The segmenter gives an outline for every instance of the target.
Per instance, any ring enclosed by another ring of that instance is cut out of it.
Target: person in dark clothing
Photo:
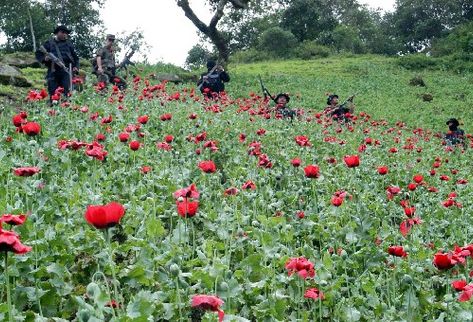
[[[353,104],[350,104],[350,107],[347,106],[349,102],[352,103],[353,95],[350,99],[349,98],[345,104],[339,105],[339,96],[335,94],[333,94],[328,96],[327,101],[327,105],[323,113],[328,114],[334,118],[341,120],[347,120],[346,113],[352,114],[354,112],[354,108]]]
[[[44,49],[49,53],[51,53],[59,59],[67,69],[71,64],[73,72],[77,73],[79,68],[79,58],[75,51],[74,47],[68,38],[70,31],[67,27],[61,25],[55,28],[53,37],[43,44]],[[68,96],[70,89],[70,76],[68,72],[52,61],[48,55],[39,49],[38,49],[35,54],[38,61],[45,64],[48,68],[46,76],[50,98],[55,94],[58,87],[62,87],[64,90],[64,95]]]
[[[230,78],[227,72],[220,65],[216,65],[216,62],[210,59],[207,63],[208,72],[202,74],[197,84],[201,92],[208,97],[211,98],[218,95],[218,94],[226,89],[224,83],[230,81]]]
[[[296,114],[295,111],[294,111],[287,107],[287,103],[291,100],[288,94],[284,93],[279,93],[274,100],[277,104],[275,110],[276,114],[280,115],[280,117],[284,118],[288,118],[289,116],[292,120]]]
[[[458,120],[454,118],[450,118],[445,124],[449,126],[449,130],[445,135],[445,139],[447,144],[453,146],[453,145],[462,144],[464,143],[464,131],[457,127],[460,125]]]

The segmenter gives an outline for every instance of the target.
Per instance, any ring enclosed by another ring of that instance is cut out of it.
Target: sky
[[[151,47],[148,57],[149,62],[152,63],[159,61],[172,63],[183,67],[188,52],[199,40],[196,27],[185,16],[181,8],[178,7],[175,0],[106,0],[104,7],[101,11],[101,15],[105,25],[104,35],[108,33],[117,34],[123,32],[131,32],[138,29],[142,31],[146,41]],[[209,11],[203,4],[205,0],[190,0],[191,5],[198,17],[207,24],[212,16]],[[368,5],[373,8],[380,8],[386,11],[393,11],[395,0],[359,0],[359,3]],[[4,42],[5,40],[0,31],[0,43]]]
[[[143,32],[146,41],[151,47],[148,57],[148,61],[152,63],[158,61],[169,62],[183,67],[188,52],[193,46],[199,42],[196,28],[188,18],[186,18],[181,8],[178,7],[175,0],[132,0],[106,0],[105,5],[101,13],[106,29],[106,33],[117,33],[139,29]],[[204,0],[191,0],[190,3],[198,17],[206,23],[210,21],[211,15],[207,8],[203,6]],[[359,0],[359,3],[366,4],[370,7],[375,8],[380,8],[386,11],[393,11],[395,0]]]

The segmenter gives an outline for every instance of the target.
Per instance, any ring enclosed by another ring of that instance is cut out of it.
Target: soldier
[[[445,124],[449,126],[449,130],[445,135],[445,139],[447,144],[451,146],[464,143],[464,131],[457,127],[460,125],[458,120],[454,118],[450,118]]]
[[[105,46],[98,50],[94,62],[94,73],[97,75],[98,81],[106,83],[113,82],[116,77],[116,70],[115,51],[114,44],[115,40],[115,36],[109,33],[106,37],[106,41]]]
[[[275,112],[284,118],[289,117],[293,119],[296,114],[295,111],[294,111],[287,107],[287,103],[291,100],[288,94],[284,93],[279,93],[274,100],[275,101],[277,105],[276,104]]]
[[[197,84],[199,88],[203,94],[210,98],[225,90],[224,82],[230,82],[230,78],[228,74],[221,65],[216,65],[216,62],[210,59],[207,63],[208,72],[202,74]]]
[[[334,118],[347,121],[348,119],[346,116],[347,113],[352,114],[354,111],[354,106],[352,102],[354,95],[347,99],[347,100],[344,104],[340,105],[339,104],[339,96],[335,94],[333,94],[328,96],[327,100],[327,104],[328,106],[324,109],[324,113],[328,114]],[[350,107],[347,107],[348,103],[350,103]]]
[[[35,54],[38,61],[45,64],[48,68],[46,76],[50,98],[54,95],[58,87],[62,87],[66,96],[69,94],[71,84],[70,83],[72,76],[68,70],[71,70],[76,73],[78,72],[79,64],[79,58],[75,51],[74,47],[68,37],[71,31],[66,26],[60,25],[53,30],[54,36],[46,42],[37,50]]]

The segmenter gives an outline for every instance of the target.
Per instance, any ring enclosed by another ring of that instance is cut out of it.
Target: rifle
[[[198,90],[201,90],[202,86],[203,86],[205,81],[204,78],[209,77],[217,68],[219,66],[218,61],[217,62],[213,68],[205,75],[202,78],[202,82],[197,86]]]
[[[39,49],[41,52],[51,59],[52,62],[61,68],[71,77],[72,75],[69,70],[61,60],[52,53],[47,51],[45,47],[43,46],[42,45]]]
[[[121,69],[122,68],[127,69],[127,66],[130,65],[135,65],[135,63],[134,63],[130,60],[133,55],[134,55],[135,51],[134,49],[130,49],[132,50],[126,53],[124,58],[122,62],[117,66],[117,69]]]
[[[340,106],[340,108],[344,108],[347,104],[348,106],[348,103],[353,103],[353,100],[356,95],[357,94],[353,94],[353,95],[347,98]]]
[[[260,83],[262,91],[264,95],[265,100],[268,96],[272,99],[270,100],[272,100],[277,103],[275,100],[275,98],[271,95],[269,91],[264,85],[262,79],[260,75],[258,75],[258,76]]]

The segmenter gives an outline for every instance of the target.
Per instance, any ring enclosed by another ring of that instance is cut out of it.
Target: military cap
[[[107,34],[106,39],[109,40],[115,40],[115,35],[111,34]]]
[[[287,102],[291,101],[290,100],[290,98],[288,94],[286,93],[280,93],[276,96],[275,101],[277,102],[280,97],[285,97]]]
[[[446,123],[448,126],[451,122],[452,124],[452,125],[457,127],[458,125],[459,127],[459,121],[457,119],[453,118],[449,119]]]
[[[71,32],[71,30],[67,28],[67,27],[63,25],[61,25],[57,26],[54,30],[53,33],[56,34],[60,31],[65,32],[63,33],[70,34]]]

